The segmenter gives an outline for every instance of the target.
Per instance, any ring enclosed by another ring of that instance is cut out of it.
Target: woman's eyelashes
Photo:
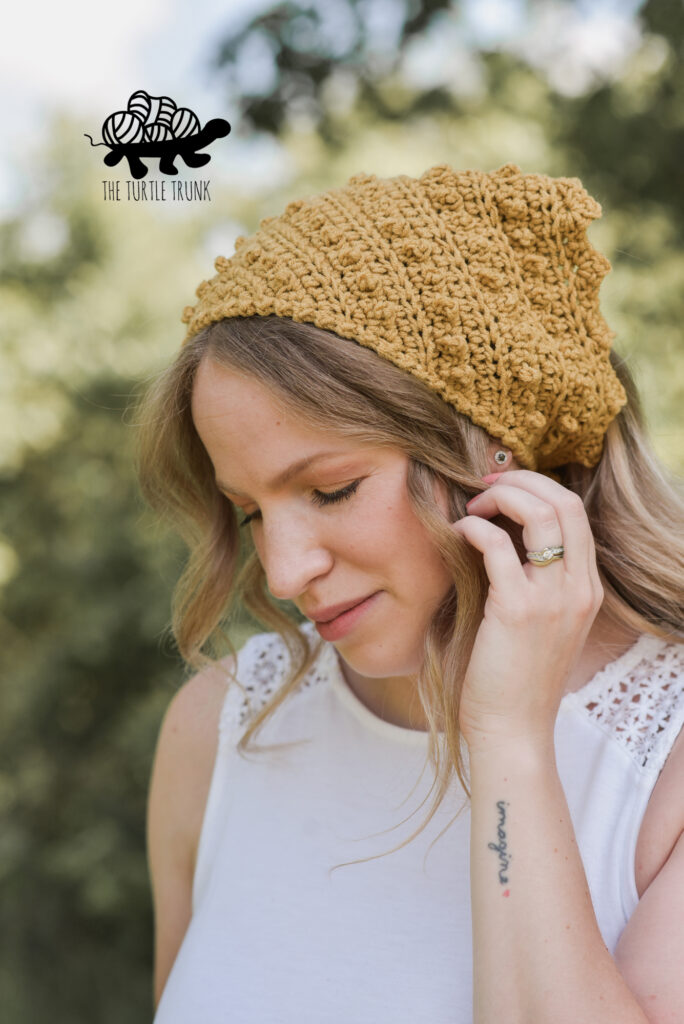
[[[312,500],[318,505],[323,506],[338,503],[352,496],[357,489],[362,480],[358,479],[349,485],[337,491],[328,493],[314,490],[312,496]],[[247,515],[240,523],[240,527],[246,526],[254,520],[261,518],[261,513],[258,511]]]

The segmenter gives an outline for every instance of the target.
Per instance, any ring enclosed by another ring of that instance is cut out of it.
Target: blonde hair
[[[424,663],[415,683],[429,726],[428,757],[433,764],[435,797],[425,821],[394,851],[409,842],[425,828],[439,807],[455,772],[469,800],[459,723],[460,686],[483,614],[489,584],[481,554],[450,529],[449,523],[465,515],[465,501],[484,489],[481,478],[488,470],[489,435],[414,377],[367,348],[315,326],[271,315],[220,320],[202,329],[180,351],[174,363],[157,378],[138,406],[138,472],[144,497],[153,508],[176,527],[189,547],[189,558],[174,591],[171,626],[180,653],[192,670],[217,662],[221,642],[236,654],[225,627],[243,604],[256,619],[281,635],[292,657],[289,677],[247,726],[237,746],[243,755],[263,724],[296,688],[319,654],[320,643],[312,648],[295,620],[275,604],[267,590],[265,574],[250,538],[241,537],[233,504],[216,488],[214,469],[194,427],[190,406],[195,373],[204,357],[261,382],[313,429],[326,428],[356,441],[399,449],[408,457],[407,492],[416,515],[430,535],[455,583],[429,623],[424,640]],[[554,471],[559,482],[582,497],[593,533],[606,613],[618,625],[682,642],[682,598],[684,498],[677,481],[659,461],[649,444],[637,392],[626,362],[612,350],[611,362],[628,395],[628,402],[608,427],[601,459],[594,469],[571,463]],[[506,530],[524,558],[520,526],[498,516],[492,521]],[[433,497],[434,481],[444,484],[449,508],[448,523]]]

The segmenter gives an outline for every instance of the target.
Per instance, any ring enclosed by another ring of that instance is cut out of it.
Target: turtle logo
[[[93,147],[105,145],[111,150],[103,159],[107,167],[113,167],[126,157],[132,177],[139,179],[147,176],[148,168],[140,157],[158,157],[160,173],[171,175],[179,174],[174,162],[179,155],[188,167],[197,168],[206,165],[211,159],[209,154],[197,152],[218,139],[227,136],[232,128],[226,120],[220,118],[209,120],[202,129],[197,115],[190,108],[180,107],[168,96],[153,97],[143,90],[137,90],[129,98],[126,110],[116,112],[108,116],[102,126],[102,142],[94,143],[91,136],[84,132]]]

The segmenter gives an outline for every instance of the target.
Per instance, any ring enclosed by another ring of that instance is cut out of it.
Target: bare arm
[[[668,1016],[648,1018],[603,941],[598,927],[565,796],[557,771],[551,738],[545,746],[520,742],[483,744],[481,749],[471,750],[471,885],[473,924],[474,986],[474,1021],[478,1024],[499,1022],[549,1024],[638,1024],[674,1020]]]
[[[666,977],[669,1003],[648,1016],[602,939],[555,758],[554,731],[564,691],[604,600],[593,537],[582,500],[555,481],[524,469],[482,478],[493,486],[467,503],[468,514],[451,525],[482,553],[490,584],[486,604],[461,689],[459,720],[470,754],[471,824],[471,886],[473,953],[474,1024],[668,1024],[681,1019],[674,997],[675,971],[645,972],[639,978],[640,993]],[[562,557],[546,564],[522,562],[507,532],[487,520],[500,513],[523,526],[524,547],[535,551],[561,543]],[[638,946],[654,960],[653,939],[657,919],[663,938],[673,926],[672,950],[677,949],[677,916],[662,916],[666,907],[647,894],[649,932],[639,928]]]
[[[147,822],[148,858],[155,915],[154,1004],[156,1008],[190,922],[192,886],[197,850],[217,748],[219,715],[226,691],[226,679],[222,673],[208,670],[198,674],[182,686],[169,705],[161,726],[150,783]],[[232,670],[234,659],[227,659],[225,663]]]

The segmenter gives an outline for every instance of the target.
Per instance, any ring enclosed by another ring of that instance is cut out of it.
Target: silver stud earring
[[[498,450],[494,455],[494,459],[497,464],[502,465],[507,461],[508,457],[508,453],[503,450]]]

